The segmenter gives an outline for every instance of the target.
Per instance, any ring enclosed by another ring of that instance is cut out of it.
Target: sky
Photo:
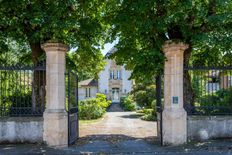
[[[104,45],[104,49],[101,50],[101,53],[105,56],[106,53],[118,42],[118,39],[117,39],[111,43],[108,43]],[[73,52],[77,50],[77,48],[74,48],[70,49],[70,52]]]
[[[101,51],[104,56],[115,44],[116,43],[108,43],[104,45],[104,49]]]
[[[117,37],[116,40],[115,39],[112,43],[108,43],[104,45],[104,49],[102,50],[101,51],[104,56],[114,45],[118,43],[119,39]]]

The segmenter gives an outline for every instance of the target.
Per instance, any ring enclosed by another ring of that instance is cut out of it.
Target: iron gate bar
[[[231,100],[226,100],[226,94],[228,98],[229,96],[227,95],[232,95],[232,94],[229,93],[232,91],[232,66],[230,63],[229,65],[205,66],[184,66],[184,71],[187,71],[190,77],[192,90],[194,94],[194,97],[193,101],[195,103],[191,106],[185,106],[185,108],[188,113],[188,115],[212,115],[210,116],[219,115],[232,115],[232,105]],[[191,103],[193,102],[188,102]]]
[[[32,100],[33,93],[33,89],[37,88],[36,84],[38,84],[41,90],[45,85],[46,80],[45,82],[46,67],[45,67],[43,62],[43,64],[33,65],[16,65],[6,66],[0,65],[0,85],[1,89],[0,94],[0,117],[25,117],[30,116],[34,117],[37,116],[42,116],[45,108],[45,103],[41,103],[45,101],[43,95],[45,92],[42,92],[43,94],[38,94],[35,96],[39,97],[39,101],[37,97],[34,103]],[[34,82],[35,74],[33,73],[37,72],[37,70],[39,75],[37,78],[37,83],[35,84]],[[44,71],[43,75],[44,76],[40,77],[41,74],[40,71]],[[33,107],[33,102],[35,106]]]
[[[184,70],[184,71],[193,70],[232,70],[232,66],[215,66],[213,67],[203,66],[204,67],[200,66],[195,67],[193,66],[188,66],[186,67],[185,65]]]
[[[79,93],[78,90],[78,76],[76,76],[76,85],[77,83],[76,88],[76,98],[77,112],[76,110],[77,114],[77,139],[79,136],[79,112],[78,101],[79,103],[78,96],[79,98],[78,93]]]
[[[69,146],[74,143],[78,139],[79,135],[79,130],[78,113],[78,76],[74,74],[76,73],[71,72],[71,70],[67,70],[69,71],[65,74],[68,76],[68,109],[67,108],[68,116],[68,144]],[[74,108],[71,99],[71,91],[72,93],[74,92],[75,98],[75,105]],[[71,82],[75,82],[74,86],[73,83]],[[72,81],[74,76],[74,81]],[[73,90],[71,89],[74,89],[74,91]]]
[[[163,145],[163,141],[162,126],[162,81],[160,73],[157,77],[156,75],[156,102],[157,112],[159,112],[160,116],[160,138],[161,146]]]
[[[70,104],[70,70],[68,70],[68,75],[67,73],[68,77],[68,145],[70,145],[70,110],[69,112]]]

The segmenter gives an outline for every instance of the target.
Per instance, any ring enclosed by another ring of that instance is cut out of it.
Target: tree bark
[[[194,100],[195,96],[194,91],[192,87],[191,81],[191,77],[188,70],[184,70],[183,78],[184,84],[183,92],[184,92],[183,98],[184,102],[184,107],[187,112],[192,112],[194,104]],[[192,49],[190,46],[184,53],[184,66],[188,67]]]
[[[46,72],[45,70],[41,70],[35,69],[33,73],[32,91],[32,111],[33,113],[42,112],[44,107],[45,107],[45,94],[46,76]],[[39,64],[39,57],[44,54],[44,52],[41,47],[40,43],[30,43],[30,47],[32,51],[32,59],[33,63],[36,67],[36,68],[40,65],[41,67],[41,64]]]

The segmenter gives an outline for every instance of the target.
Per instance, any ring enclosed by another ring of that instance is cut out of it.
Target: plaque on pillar
[[[178,104],[178,97],[177,96],[173,96],[172,99],[173,104]]]

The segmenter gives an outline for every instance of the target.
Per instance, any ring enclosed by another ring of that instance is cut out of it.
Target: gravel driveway
[[[122,110],[118,104],[112,104],[110,108],[103,118],[100,120],[96,122],[88,123],[80,123],[80,137],[91,136],[96,136],[100,137],[100,135],[122,135],[133,138],[148,138],[157,136],[157,126],[156,122],[146,121],[141,120],[136,112],[126,112],[122,111]]]

